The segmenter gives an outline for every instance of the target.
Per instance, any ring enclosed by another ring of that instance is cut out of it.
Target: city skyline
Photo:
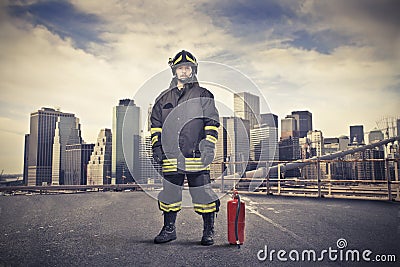
[[[144,124],[142,129],[140,126],[140,121],[141,119],[139,114],[141,113],[140,106],[136,106],[134,103],[134,100],[127,99],[123,99],[119,101],[119,106],[114,106],[113,113],[113,126],[114,132],[116,132],[119,137],[115,138],[116,134],[112,134],[113,138],[112,142],[114,145],[112,146],[114,151],[115,146],[122,146],[121,142],[123,138],[122,131],[127,132],[124,134],[133,134],[129,140],[132,139],[131,142],[125,143],[125,145],[129,144],[128,147],[135,147],[137,155],[135,156],[128,156],[128,162],[136,162],[134,159],[140,159],[136,163],[132,163],[135,165],[142,161],[139,156],[140,152],[139,152],[141,144],[139,140],[143,140],[142,143],[148,137],[149,131]],[[238,142],[242,142],[241,138],[243,137],[243,126],[247,127],[247,132],[246,136],[255,134],[255,131],[261,132],[261,130],[264,127],[275,129],[276,133],[273,139],[277,138],[275,141],[271,140],[266,143],[266,147],[270,147],[267,143],[271,141],[276,143],[272,146],[278,145],[278,134],[279,126],[275,123],[277,123],[278,118],[275,114],[269,113],[264,114],[254,114],[255,117],[260,117],[257,120],[259,124],[256,124],[254,128],[250,127],[249,120],[247,120],[238,116],[220,116],[221,121],[221,125],[224,129],[224,131],[231,131],[230,136],[236,140],[238,138]],[[60,135],[59,124],[63,119],[63,116],[67,116],[71,117],[76,125],[77,128],[74,130],[72,125],[64,122],[65,134],[68,134],[64,138],[64,143],[68,141],[68,145],[69,144],[94,145],[93,144],[89,144],[83,140],[81,138],[79,119],[75,117],[75,114],[71,113],[65,113],[60,110],[56,110],[49,108],[43,107],[42,109],[35,112],[31,113],[31,118],[38,114],[47,112],[51,115],[58,115],[55,117],[56,121],[54,132],[54,143],[51,147],[59,147],[58,143],[60,143],[60,140],[55,138]],[[361,135],[363,136],[361,140],[364,140],[364,136],[368,136],[369,144],[371,143],[371,136],[373,136],[372,140],[376,139],[377,140],[382,140],[384,137],[384,132],[379,130],[373,130],[369,132],[363,132],[362,125],[349,125],[350,134],[346,136],[347,140],[351,140],[353,134],[353,129],[357,128],[357,129],[361,127]],[[305,124],[310,124],[306,127],[312,127],[312,114],[307,111],[292,111],[292,115],[288,115],[288,116],[280,121],[287,120],[289,118],[293,118],[295,123],[299,124],[298,119],[303,120],[300,118],[294,119],[293,114],[305,114],[310,120]],[[321,141],[322,135],[322,131],[309,128],[307,135],[311,146],[313,146],[315,141],[313,141],[313,136],[316,132],[320,134],[319,140]],[[248,155],[253,155],[253,159],[258,160],[255,155],[254,152],[258,151],[257,148],[251,147],[246,148],[245,144],[239,151],[245,150]],[[287,136],[281,134],[280,139],[282,141],[287,139],[287,137],[291,137],[298,136],[300,131],[297,129],[301,129],[301,125],[300,128],[295,127],[295,130]],[[31,153],[27,142],[32,139],[32,132],[25,135],[25,153]],[[241,109],[245,109],[246,106],[249,105],[250,109],[252,109],[251,105],[258,106],[257,101],[251,101],[252,105],[247,104],[243,105],[238,105],[238,109],[234,111],[239,114]],[[135,170],[137,171],[143,167],[139,166],[134,167],[132,164],[129,168],[125,164],[126,171],[125,175],[127,175],[129,171]],[[62,165],[58,165],[63,161],[58,158],[54,163],[54,151],[51,153],[47,153],[48,155],[52,155],[53,159],[53,167]],[[275,155],[270,159],[278,160],[279,156],[278,147],[272,151],[275,151]],[[58,184],[58,175],[54,176],[55,174],[54,169],[52,170],[53,176],[52,180],[56,176],[55,184]],[[118,174],[110,171],[111,176],[108,177],[113,177],[118,178]],[[231,124],[235,121],[239,121],[242,123],[235,123],[242,126],[240,127],[237,126],[231,127],[235,124]],[[265,137],[261,137],[261,135],[258,137],[254,136],[254,138],[271,138],[269,133]],[[25,177],[25,174],[28,174],[28,169],[26,169],[24,175],[24,180],[28,181],[29,177]],[[38,125],[32,124],[32,118],[30,128],[36,129]],[[113,152],[113,161],[118,161],[114,155],[117,153]],[[132,122],[125,126],[122,125],[125,124],[125,120]],[[364,141],[359,141],[358,144],[365,144]],[[31,168],[29,166],[24,164],[24,168]],[[232,121],[229,125],[224,121]],[[87,164],[84,160],[79,164]],[[261,153],[268,153],[264,155],[266,155],[271,152],[265,151]],[[252,142],[252,137],[246,142]],[[338,137],[328,138],[329,139],[337,139]],[[319,154],[323,155],[320,150],[324,148],[320,148]],[[106,128],[109,132],[111,136],[111,130]],[[235,144],[236,148],[236,141],[229,145]],[[137,177],[140,177],[139,173],[136,173]],[[137,146],[134,145],[135,141],[136,139]],[[31,161],[28,157],[27,163]],[[283,158],[280,160],[287,160],[289,159]],[[399,118],[396,123],[398,124],[400,120]],[[99,141],[99,136],[97,139],[97,144]],[[137,139],[134,137],[136,132]],[[242,98],[241,97],[242,101],[247,101]],[[397,128],[396,132],[397,134],[399,130]],[[297,156],[291,159],[295,160]],[[61,153],[59,150],[56,154]],[[319,144],[319,146],[323,146],[323,144]],[[123,181],[118,181],[119,184]],[[149,116],[151,114],[145,113]],[[65,146],[64,149],[60,149],[65,151]],[[101,131],[105,131],[102,128]],[[97,151],[94,148],[93,151]],[[235,96],[235,101],[237,100]],[[269,129],[266,133],[270,131]],[[238,93],[242,94],[243,97],[243,93]],[[132,149],[128,149],[129,151]],[[260,153],[261,151],[257,152]],[[74,163],[77,164],[78,162]],[[254,133],[251,132],[254,131]],[[215,156],[218,157],[218,155]]]
[[[383,116],[398,116],[399,92],[398,70],[400,66],[399,53],[399,4],[395,1],[336,1],[320,3],[309,1],[272,1],[243,3],[220,1],[216,3],[209,1],[182,4],[172,1],[157,4],[120,1],[120,6],[111,1],[98,2],[84,1],[26,1],[22,2],[2,1],[0,11],[0,31],[2,35],[0,43],[0,85],[2,96],[0,123],[1,168],[6,173],[22,172],[24,134],[29,132],[29,113],[44,107],[60,107],[63,112],[73,112],[81,120],[83,140],[92,144],[96,139],[99,129],[111,127],[113,103],[124,98],[134,98],[135,93],[147,79],[167,68],[167,59],[183,48],[189,50],[201,61],[214,61],[234,67],[250,78],[256,83],[270,107],[270,112],[278,115],[280,120],[294,110],[309,110],[313,115],[313,128],[321,130],[328,138],[349,135],[349,125],[364,125],[364,132],[371,131]],[[182,22],[190,31],[181,30]],[[176,16],[181,19],[180,23],[174,23]],[[203,71],[200,61],[199,74]],[[162,91],[167,85],[156,90]]]

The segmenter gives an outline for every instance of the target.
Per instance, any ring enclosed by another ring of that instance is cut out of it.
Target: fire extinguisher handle
[[[235,232],[236,242],[238,249],[240,249],[240,245],[238,229],[239,218],[240,210],[241,203],[239,193],[238,195],[236,189],[236,196],[238,200],[237,207],[236,215],[235,220]]]

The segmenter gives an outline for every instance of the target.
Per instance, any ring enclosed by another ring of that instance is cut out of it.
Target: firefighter
[[[204,225],[201,244],[206,246],[214,244],[214,217],[219,210],[220,202],[216,193],[212,190],[210,182],[210,164],[214,158],[214,151],[218,136],[219,115],[215,105],[213,93],[200,86],[196,78],[198,66],[197,59],[189,52],[182,49],[173,59],[169,58],[169,64],[172,70],[173,77],[169,88],[161,93],[155,101],[151,115],[151,138],[154,161],[162,166],[163,184],[163,189],[158,196],[158,205],[164,216],[164,224],[160,233],[155,237],[154,242],[158,244],[168,242],[176,239],[175,221],[178,213],[181,209],[183,184],[186,176],[195,212],[202,216]]]

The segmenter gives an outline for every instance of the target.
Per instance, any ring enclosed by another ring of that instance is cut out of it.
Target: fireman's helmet
[[[196,76],[197,74],[197,72],[198,64],[196,59],[190,52],[183,50],[176,54],[174,58],[170,58],[168,63],[172,70],[173,75],[175,76],[176,74],[176,69],[181,65],[190,65],[192,68],[192,74],[193,72]]]

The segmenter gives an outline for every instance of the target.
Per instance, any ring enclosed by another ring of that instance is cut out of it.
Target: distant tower
[[[357,125],[353,126],[350,126],[350,144],[352,145],[356,145],[365,144],[364,139],[364,133],[363,126],[361,125]]]
[[[322,132],[318,130],[313,130],[315,131],[309,131],[307,135],[308,140],[310,141],[310,145],[313,152],[312,151],[312,156],[317,156],[319,157],[325,154],[324,151],[324,140]]]
[[[144,184],[148,183],[153,184],[155,183],[160,184],[161,182],[161,177],[159,173],[161,173],[161,165],[154,164],[152,156],[151,136],[150,132],[146,132],[140,140],[140,145],[139,156],[141,167],[141,172],[140,170],[141,176],[140,181],[136,181]]]
[[[87,185],[87,166],[94,148],[94,144],[71,144],[66,146],[65,159],[65,166],[64,185]]]
[[[234,94],[234,112],[235,116],[240,118],[244,120],[248,120],[250,124],[250,129],[254,128],[255,125],[259,124],[260,118],[260,101],[258,96],[251,94],[247,92],[240,92],[242,93],[238,93]]]
[[[269,125],[265,124],[261,124],[250,130],[250,143],[251,159],[259,163],[258,167],[268,167],[268,164],[272,165],[272,161],[276,161],[279,159],[278,136],[278,131],[277,127],[273,127]]]
[[[289,115],[288,115],[283,119],[281,121],[281,139],[286,139],[296,137],[298,137],[297,123],[296,120],[293,116]]]
[[[263,113],[265,114],[260,114],[260,124],[264,124],[268,126],[278,128],[278,116],[272,113]]]
[[[99,134],[88,164],[87,167],[87,185],[96,185],[111,184],[111,168],[112,146],[112,135],[110,129],[102,129]]]
[[[79,119],[75,117],[67,117],[59,116],[57,120],[56,125],[53,144],[52,177],[52,185],[64,184],[65,166],[66,158],[65,160],[66,148],[67,144],[81,144],[82,142]]]
[[[249,121],[236,117],[220,117],[220,126],[218,130],[219,136],[216,146],[215,156],[214,160],[219,162],[224,161],[232,162],[237,164],[227,164],[226,174],[232,174],[236,172],[240,173],[244,172],[247,166],[246,162],[249,160],[250,145],[249,140],[249,133],[250,129],[249,125]],[[221,174],[222,170],[220,165],[211,165],[211,172],[212,176],[217,177]],[[239,162],[243,162],[243,164],[239,164]]]
[[[113,108],[113,132],[112,139],[113,137],[112,158],[112,177],[116,179],[116,183],[119,184],[135,181],[134,176],[139,176],[140,172],[139,151],[139,141],[140,131],[139,127],[140,123],[140,108],[134,104],[134,101],[129,99],[124,99],[119,101],[119,105]]]
[[[380,141],[384,140],[384,135],[382,131],[380,130],[375,129],[371,131],[370,132],[368,135],[369,144],[370,144]]]
[[[70,113],[64,113],[51,108],[42,108],[41,110],[31,113],[30,122],[30,132],[25,139],[25,150],[24,175],[27,185],[41,185],[44,183],[51,184],[53,173],[57,181],[53,181],[57,184],[60,179],[60,172],[62,176],[64,162],[64,156],[62,149],[70,138],[69,134],[77,134],[76,130],[77,124],[72,123],[68,126],[61,123],[65,120],[73,122],[76,122],[75,115]],[[56,134],[56,129],[58,126],[58,131]],[[54,147],[56,150],[52,151]]]
[[[296,120],[298,135],[299,138],[307,137],[307,133],[313,129],[312,124],[312,113],[311,113],[308,111],[293,111],[292,114],[293,118],[297,119]]]

